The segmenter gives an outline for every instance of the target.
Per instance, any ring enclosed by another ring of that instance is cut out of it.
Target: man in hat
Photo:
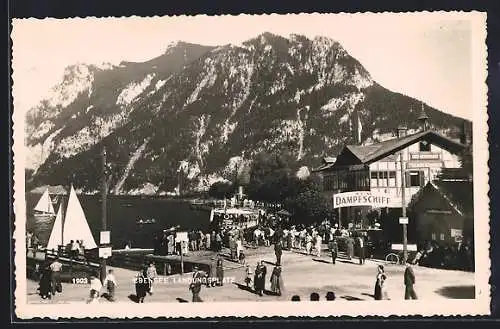
[[[203,302],[199,295],[201,291],[201,287],[204,281],[206,276],[205,273],[199,270],[198,266],[195,265],[193,268],[194,272],[193,273],[193,279],[189,286],[190,291],[191,289],[192,295],[192,302]]]
[[[338,245],[335,237],[333,237],[333,238],[329,243],[329,247],[331,254],[332,260],[332,264],[334,264],[336,263],[336,259],[338,255]]]
[[[416,300],[417,298],[416,292],[415,292],[414,288],[415,280],[415,276],[412,268],[410,263],[408,261],[406,264],[406,268],[404,274],[405,294],[405,300],[412,299]]]

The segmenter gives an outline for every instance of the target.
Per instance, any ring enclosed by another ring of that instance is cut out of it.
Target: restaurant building
[[[389,233],[398,235],[401,231],[398,219],[401,215],[403,204],[406,208],[414,196],[428,183],[435,181],[444,168],[460,168],[460,154],[466,149],[466,133],[460,142],[452,139],[436,131],[429,128],[427,115],[423,111],[419,119],[421,128],[416,132],[409,134],[405,127],[399,126],[395,138],[367,145],[345,145],[336,158],[325,158],[321,167],[314,170],[322,177],[324,194],[333,204],[336,209],[338,223],[343,227],[365,228],[373,224],[367,217],[367,213],[377,210],[379,220]],[[416,227],[415,223],[408,222],[408,241],[415,240]]]

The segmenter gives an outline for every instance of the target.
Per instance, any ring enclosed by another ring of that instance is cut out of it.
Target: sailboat
[[[41,220],[46,221],[51,219],[54,217],[55,213],[53,206],[52,201],[50,197],[48,188],[47,188],[38,202],[34,209],[35,213],[34,212],[34,216],[37,220]]]
[[[73,186],[71,187],[66,209],[63,216],[64,205],[62,202],[59,208],[46,249],[51,250],[57,250],[59,245],[66,246],[71,240],[76,241],[83,241],[84,248],[88,250],[97,248],[97,246],[80,203]]]

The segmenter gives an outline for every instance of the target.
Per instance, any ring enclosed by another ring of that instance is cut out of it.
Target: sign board
[[[399,224],[408,224],[409,222],[408,217],[399,217]]]
[[[100,244],[110,244],[110,231],[101,231],[100,234]]]
[[[377,193],[373,193],[370,191],[357,191],[353,192],[349,192],[334,194],[333,197],[334,208],[348,207],[357,206],[370,206],[378,208],[388,207],[390,203],[390,196],[387,194]]]
[[[175,241],[177,242],[181,242],[183,241],[187,242],[189,241],[188,234],[187,232],[177,232],[176,235]]]
[[[403,251],[403,244],[392,244],[391,247],[392,250],[397,251]],[[407,250],[410,251],[417,251],[417,245],[415,244],[407,244]]]
[[[99,258],[107,258],[112,256],[112,248],[110,247],[101,247],[103,248],[99,248]]]
[[[462,230],[460,229],[450,229],[450,236],[453,238],[457,238],[457,237],[461,238],[462,236]]]

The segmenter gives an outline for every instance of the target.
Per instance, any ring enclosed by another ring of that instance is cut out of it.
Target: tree
[[[311,178],[300,184],[300,180],[295,181],[296,187],[296,194],[291,194],[285,199],[284,204],[285,208],[292,212],[292,221],[299,223],[304,223],[309,224],[315,222],[320,222],[330,215],[330,212],[326,201],[322,194],[320,186]]]
[[[219,199],[227,198],[231,197],[235,190],[235,189],[234,185],[229,182],[219,181],[220,182],[216,182],[211,185],[208,192],[209,196]]]
[[[285,190],[291,175],[291,171],[285,160],[280,155],[274,154],[260,153],[253,162],[250,169],[250,177],[248,185],[248,194],[251,199],[270,202],[279,202],[283,200],[283,190]]]

